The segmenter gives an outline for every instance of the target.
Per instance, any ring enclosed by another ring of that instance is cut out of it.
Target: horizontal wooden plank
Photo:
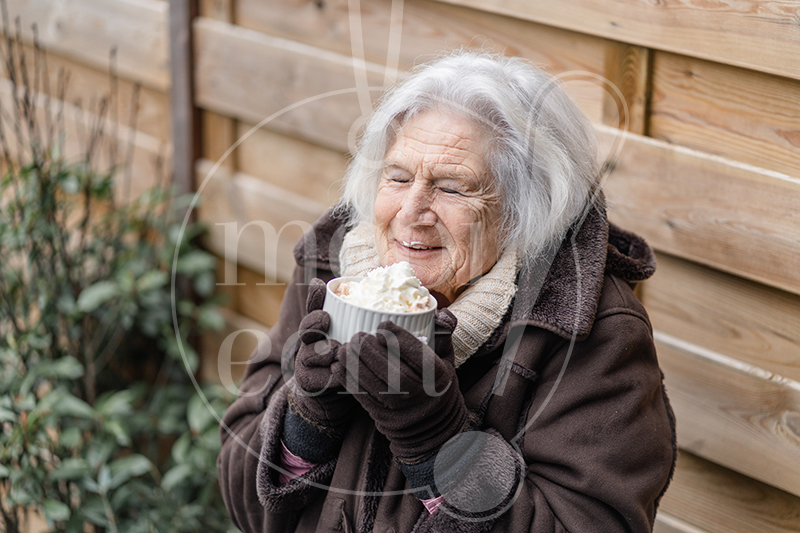
[[[295,243],[306,229],[325,211],[327,207],[304,197],[269,184],[257,178],[241,173],[232,173],[223,167],[214,170],[214,163],[202,159],[197,165],[196,190],[205,200],[198,210],[198,219],[208,224],[209,230],[205,242],[207,248],[234,264],[239,264],[264,276],[260,283],[271,284],[283,284],[291,278],[295,264],[292,251]],[[239,237],[226,238],[226,228],[234,228]],[[244,229],[251,221],[256,223]],[[225,226],[233,222],[236,226]]]
[[[351,38],[351,22],[360,24],[364,58],[375,65],[391,65],[402,70],[408,70],[417,64],[436,58],[444,51],[465,48],[501,52],[507,55],[524,57],[554,74],[570,71],[582,71],[599,75],[603,74],[605,44],[604,39],[508,17],[488,14],[478,10],[446,5],[430,0],[407,0],[402,3],[402,12],[393,14],[391,0],[376,0],[360,3],[360,17],[356,17],[347,0],[329,0],[323,4],[290,0],[237,0],[236,5],[236,21],[239,25],[348,56],[355,54]],[[592,121],[600,122],[603,89],[595,83],[576,81],[564,85]],[[399,37],[391,40],[395,47],[390,51],[390,35],[394,29]]]
[[[236,287],[238,307],[239,313],[266,326],[272,326],[278,322],[280,307],[287,285],[264,285],[264,274],[250,270],[239,264],[237,272],[238,282],[245,284]]]
[[[221,312],[225,320],[225,326],[221,332],[208,332],[202,335],[200,341],[200,354],[201,362],[199,376],[201,382],[209,382],[222,383],[228,385],[238,383],[244,372],[247,362],[256,346],[258,340],[254,334],[247,332],[238,333],[232,340],[230,347],[230,352],[221,349],[226,338],[242,330],[253,330],[265,334],[268,330],[264,325],[228,309],[222,309]],[[230,379],[230,383],[224,383],[223,376]]]
[[[642,284],[641,299],[648,311],[654,328],[682,339],[796,381],[800,381],[800,296],[775,289],[665,254],[657,254],[658,267],[655,275]]]
[[[525,0],[440,0],[447,3],[477,8],[567,29],[652,48],[660,49],[800,79],[800,63],[796,59],[795,52],[800,44],[797,3],[792,0],[779,0],[766,3],[758,0],[743,0],[736,2],[709,2],[694,0],[671,2],[572,0],[557,2],[532,2]]]
[[[139,196],[146,190],[156,184],[159,179],[168,180],[171,147],[160,140],[140,132],[134,132],[123,125],[114,126],[109,120],[104,130],[107,134],[100,148],[95,151],[96,157],[93,161],[93,168],[103,171],[109,169],[108,146],[112,141],[115,130],[118,144],[118,165],[124,161],[132,138],[133,154],[131,160],[130,173],[118,172],[115,176],[114,200],[119,205]],[[64,137],[61,149],[66,161],[77,163],[79,159],[83,159],[87,144],[87,132],[98,119],[95,115],[72,104],[64,103],[62,111],[63,115]],[[36,101],[36,108],[39,112],[39,125],[46,125],[44,114],[49,104],[51,116],[55,118],[62,107],[58,100],[46,98],[41,92],[31,97]],[[4,114],[8,114],[12,103],[12,86],[8,80],[0,79],[0,100],[3,104]],[[17,140],[6,125],[6,134],[10,135],[9,144],[12,150],[16,150]],[[164,168],[157,173],[159,158],[163,161]],[[16,151],[12,156],[17,157]]]
[[[705,460],[685,451],[681,451],[673,480],[659,507],[660,525],[655,529],[655,533],[666,532],[694,533],[698,532],[719,533],[742,533],[763,532],[781,533],[800,532],[800,498]]]
[[[79,63],[83,63],[102,71],[107,70],[111,50],[116,49],[117,67],[120,76],[166,93],[170,83],[167,22],[168,6],[166,2],[150,0],[16,0],[7,4],[10,18],[20,17],[25,41],[32,42],[32,25],[37,24],[40,42],[49,50]]]
[[[196,101],[199,106],[254,124],[264,121],[270,129],[298,136],[320,145],[344,152],[350,150],[348,135],[356,119],[363,115],[356,89],[352,58],[203,17],[195,21],[196,63]],[[376,88],[371,94],[377,97],[383,84],[384,69],[372,64],[366,64],[368,86]]]
[[[611,219],[624,227],[642,234],[657,249],[798,294],[800,290],[800,269],[792,267],[800,263],[800,179],[739,163],[630,133],[604,186],[609,199]],[[607,151],[618,131],[597,125],[602,153]]]
[[[653,67],[651,111],[649,134],[653,137],[677,144],[717,154],[796,177],[800,176],[800,81],[770,75],[688,57],[656,52]]]
[[[52,52],[47,52],[44,63],[47,67],[46,73],[49,78],[49,91],[44,82],[44,70],[40,74],[39,91],[57,98],[59,74],[61,70],[69,74],[69,85],[66,92],[66,101],[73,103],[80,100],[85,107],[94,99],[111,96],[111,79],[107,65],[101,70],[66,58]],[[166,142],[170,142],[169,99],[165,93],[140,85],[138,93],[138,111],[136,117],[136,130]],[[116,88],[116,113],[120,123],[128,126],[136,83],[118,76]],[[34,60],[35,52],[32,46],[23,46],[30,79],[34,80]],[[5,77],[5,69],[1,69],[0,77]]]
[[[657,330],[655,336],[661,366],[664,370],[667,389],[676,416],[678,440],[680,447],[711,461],[796,495],[800,495],[800,383],[766,371],[682,340]]]
[[[339,199],[341,182],[347,163],[346,157],[340,152],[317,146],[310,143],[261,128],[252,131],[252,125],[241,123],[237,125],[237,139],[246,138],[236,149],[238,170],[242,172],[262,179],[278,187],[295,192],[326,206],[333,205]]]
[[[285,285],[264,285],[265,279],[264,273],[252,271],[241,265],[227,263],[223,258],[218,256],[216,274],[216,294],[224,294],[226,298],[225,308],[233,312],[255,321],[265,327],[273,326],[278,320],[280,307],[286,287]],[[226,268],[232,268],[236,275],[236,281],[237,285],[225,284]]]
[[[653,533],[706,533],[705,531],[695,527],[676,517],[659,509],[656,518],[653,530]]]

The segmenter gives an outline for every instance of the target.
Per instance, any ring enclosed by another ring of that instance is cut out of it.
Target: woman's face
[[[410,119],[402,129],[387,152],[375,204],[376,242],[382,266],[408,260],[420,281],[436,295],[441,305],[450,305],[470,280],[487,272],[497,260],[499,243],[500,198],[484,160],[488,145],[486,135],[466,119],[456,114],[428,110]]]

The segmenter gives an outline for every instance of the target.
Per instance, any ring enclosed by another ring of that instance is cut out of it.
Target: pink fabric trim
[[[313,468],[317,464],[308,462],[300,457],[295,455],[286,447],[285,443],[281,439],[282,450],[281,459],[282,467],[288,473],[279,472],[278,481],[282,485],[304,474]]]
[[[279,472],[279,483],[282,485],[306,473],[313,468],[317,464],[309,462],[294,454],[286,447],[285,443],[281,440],[282,451],[281,456],[282,467],[287,473]],[[434,513],[443,500],[444,496],[440,495],[439,497],[424,500],[420,500],[430,514]]]
[[[421,501],[430,514],[434,513],[443,500],[443,494],[438,497],[425,500],[421,500]]]

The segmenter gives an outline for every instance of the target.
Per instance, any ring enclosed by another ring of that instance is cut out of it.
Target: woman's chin
[[[441,286],[443,281],[436,269],[431,269],[426,265],[417,263],[403,259],[404,261],[408,261],[413,269],[416,277],[420,280],[421,284],[430,290],[433,290],[437,287]]]

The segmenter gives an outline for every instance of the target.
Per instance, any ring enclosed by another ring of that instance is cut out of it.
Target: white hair
[[[490,147],[486,156],[487,167],[498,187],[502,205],[501,250],[514,246],[525,260],[531,261],[544,251],[558,245],[571,224],[581,217],[597,185],[596,139],[592,126],[576,105],[551,76],[521,59],[490,54],[459,51],[440,59],[416,67],[409,76],[385,94],[368,120],[346,173],[342,204],[351,210],[354,223],[373,220],[375,200],[386,154],[399,130],[413,116],[430,109],[462,114],[488,135]]]

